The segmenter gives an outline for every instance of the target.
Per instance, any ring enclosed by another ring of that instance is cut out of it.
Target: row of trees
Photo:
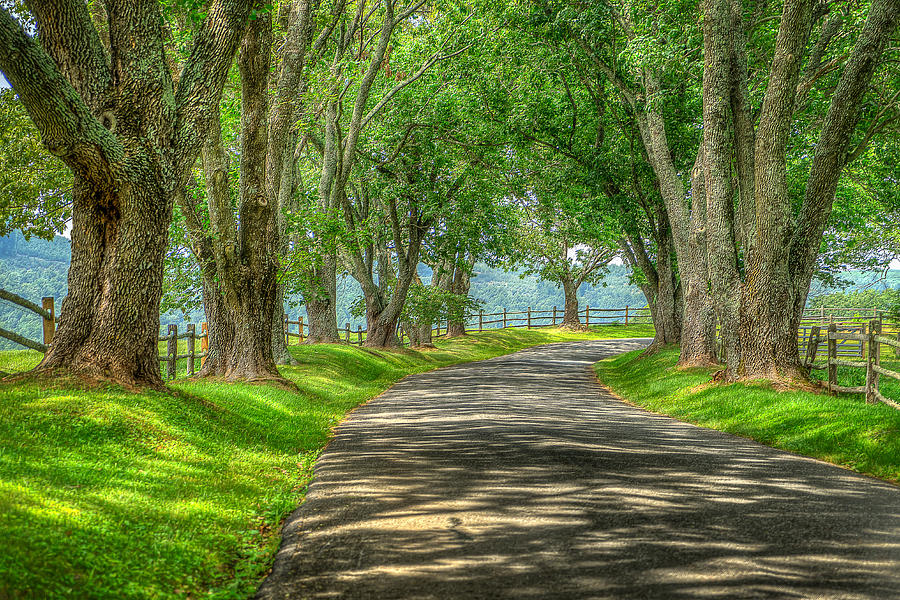
[[[543,0],[498,5],[447,1],[283,0],[267,6],[250,0],[212,0],[209,4],[62,0],[38,0],[0,10],[0,66],[24,107],[45,145],[71,172],[70,207],[56,193],[18,192],[49,215],[72,211],[72,266],[57,339],[38,369],[65,369],[135,385],[162,385],[155,352],[164,274],[178,274],[168,287],[198,290],[210,323],[210,353],[203,374],[255,380],[280,378],[275,364],[290,360],[279,331],[284,293],[300,291],[307,309],[312,341],[337,341],[337,274],[348,271],[361,285],[370,346],[395,345],[397,322],[428,314],[422,299],[453,305],[446,294],[465,298],[474,261],[517,264],[559,283],[566,293],[565,324],[578,326],[576,289],[597,277],[616,254],[630,265],[653,313],[658,345],[681,342],[683,365],[716,362],[716,323],[725,335],[728,377],[804,377],[794,338],[811,280],[826,266],[875,253],[856,227],[829,219],[836,202],[857,219],[884,223],[895,210],[889,172],[898,165],[890,137],[900,86],[889,60],[900,7],[892,0],[849,5],[793,0],[776,7],[759,0],[648,4],[626,0],[585,5],[569,0]],[[431,296],[416,279],[420,261],[435,271]],[[820,252],[825,234],[847,251]],[[41,189],[66,189],[55,178]]]
[[[643,275],[642,282],[655,318],[658,344],[680,342],[682,365],[727,363],[727,378],[797,379],[807,377],[797,352],[796,333],[812,279],[826,267],[897,254],[884,233],[897,214],[895,133],[900,84],[895,43],[900,4],[886,0],[851,5],[800,0],[770,6],[767,2],[703,1],[697,6],[680,3],[601,2],[590,6],[563,0],[534,2],[525,15],[511,9],[507,17],[521,50],[508,52],[510,66],[497,68],[498,94],[521,98],[538,90],[542,99],[522,111],[520,102],[489,104],[485,117],[515,129],[533,157],[552,156],[565,181],[585,187],[594,205],[592,224],[610,221],[625,259]],[[860,221],[881,224],[882,235],[866,236]],[[725,340],[725,357],[716,356],[717,323]],[[837,201],[843,220],[830,219]],[[517,68],[529,60],[535,69]]]

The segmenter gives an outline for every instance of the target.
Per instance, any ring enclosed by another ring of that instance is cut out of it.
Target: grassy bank
[[[883,405],[866,405],[860,395],[840,395],[835,397],[802,391],[778,392],[767,385],[741,384],[719,385],[710,383],[712,369],[675,370],[679,350],[670,348],[645,359],[637,351],[600,362],[595,367],[599,378],[617,394],[636,405],[689,422],[751,438],[765,444],[848,467],[857,471],[900,483],[900,412]],[[900,386],[883,380],[882,391],[890,397],[900,398]],[[857,374],[849,371],[842,375],[848,380],[840,382],[847,386]]]
[[[34,384],[0,384],[0,541],[0,598],[247,598],[267,568],[278,544],[277,525],[302,498],[313,463],[333,428],[349,410],[376,395],[407,374],[461,362],[482,359],[549,342],[653,334],[646,327],[608,328],[595,332],[575,334],[558,330],[504,330],[439,343],[439,349],[423,352],[377,352],[344,345],[298,346],[290,347],[300,364],[282,371],[300,387],[300,393],[262,386],[179,380],[165,393],[132,394],[113,387],[89,390],[67,387],[50,389]],[[27,352],[0,353],[0,370],[21,370],[33,365],[37,357]]]

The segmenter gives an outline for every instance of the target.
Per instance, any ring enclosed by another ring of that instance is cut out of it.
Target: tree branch
[[[187,165],[175,176],[179,182],[185,178],[193,162],[190,158],[196,157],[205,139],[212,113],[218,111],[221,94],[229,69],[240,41],[254,0],[213,0],[202,28],[196,37],[196,41],[190,57],[181,75],[175,96],[176,118],[175,165]]]
[[[112,177],[110,163],[123,159],[124,149],[114,135],[99,122],[74,88],[59,71],[48,54],[28,35],[4,8],[0,13],[0,68],[20,98],[41,135],[44,145],[51,153],[60,158],[74,171],[91,181],[109,181]]]

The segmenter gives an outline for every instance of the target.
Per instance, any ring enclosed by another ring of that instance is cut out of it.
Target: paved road
[[[384,395],[354,412],[322,455],[305,504],[291,516],[273,572],[257,593],[260,599],[311,598],[387,599],[724,598],[900,598],[900,488],[725,434],[688,425],[631,407],[605,394],[588,370],[593,361],[640,345],[635,341],[602,341],[552,345],[406,378]]]

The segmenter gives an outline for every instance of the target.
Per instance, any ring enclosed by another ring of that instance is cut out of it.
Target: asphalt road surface
[[[385,599],[726,598],[900,598],[900,488],[829,465],[776,450],[737,437],[689,425],[632,407],[608,395],[589,371],[594,361],[647,343],[638,339],[553,344],[498,358],[409,377],[347,418],[321,457],[305,503],[289,518],[274,569],[257,593],[259,599],[312,598]]]

